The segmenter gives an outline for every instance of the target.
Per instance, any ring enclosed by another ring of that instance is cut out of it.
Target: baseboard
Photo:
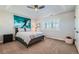
[[[3,43],[3,41],[0,41],[0,43]]]
[[[55,38],[48,37],[44,36],[49,39],[53,39],[61,41],[65,41],[64,40],[56,38]]]

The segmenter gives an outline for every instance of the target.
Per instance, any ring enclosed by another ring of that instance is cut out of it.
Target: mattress
[[[16,37],[18,37],[22,39],[28,44],[29,44],[29,42],[33,39],[44,35],[43,32],[17,32]]]

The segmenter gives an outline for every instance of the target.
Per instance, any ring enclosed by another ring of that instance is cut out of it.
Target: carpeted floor
[[[18,53],[23,54],[77,54],[78,53],[76,48],[75,45],[69,45],[62,41],[60,41],[52,39],[45,38],[45,40],[40,42],[36,44],[31,46],[32,47],[27,48],[22,44],[20,42],[16,41],[10,42],[11,43],[0,44],[0,53],[5,54],[3,53],[10,54],[17,54],[15,53],[20,54]]]

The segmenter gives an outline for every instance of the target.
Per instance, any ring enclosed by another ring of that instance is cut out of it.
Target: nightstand
[[[5,43],[13,41],[13,34],[4,34],[3,37],[3,43]]]

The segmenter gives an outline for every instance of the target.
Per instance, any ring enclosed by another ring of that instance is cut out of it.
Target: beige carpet
[[[0,53],[1,53],[5,54],[3,53],[10,54],[17,54],[15,53],[20,54],[18,53],[23,54],[29,54],[27,53],[32,54],[74,54],[72,53],[77,54],[78,53],[76,48],[75,45],[69,45],[62,41],[57,41],[59,40],[45,38],[45,40],[38,43],[28,48],[27,49],[24,45],[17,41],[15,41],[8,43],[4,44],[0,44]]]

